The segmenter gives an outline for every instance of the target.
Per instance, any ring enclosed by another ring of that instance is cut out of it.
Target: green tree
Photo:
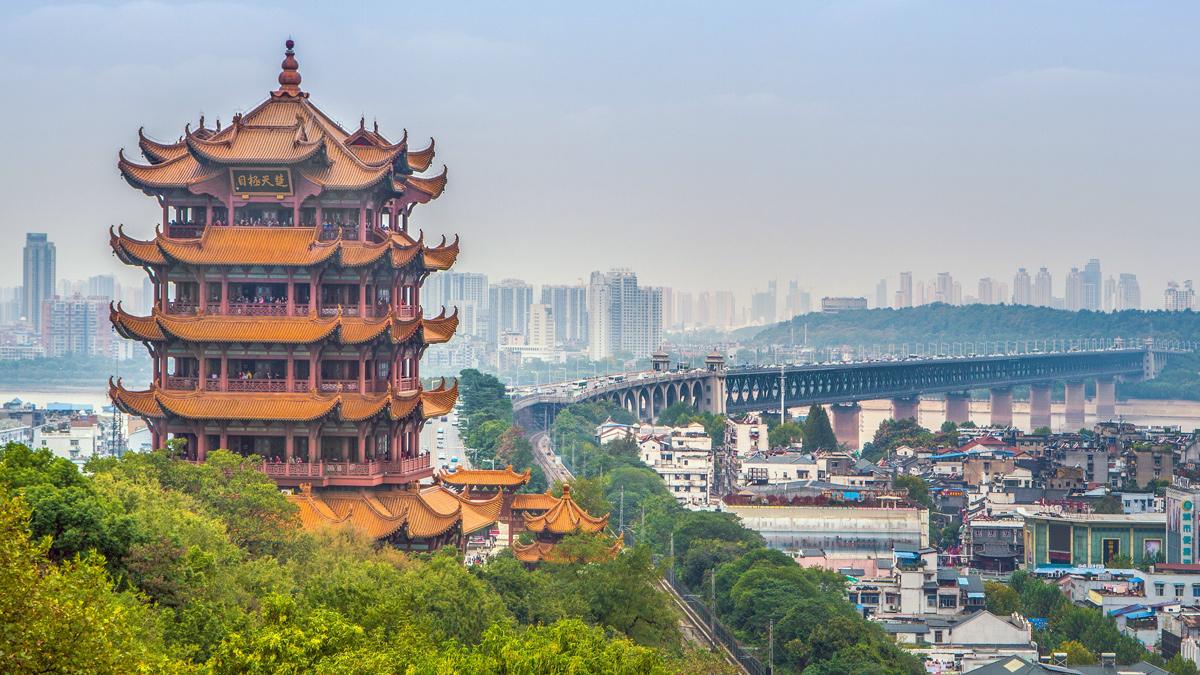
[[[1113,494],[1109,494],[1096,501],[1092,508],[1095,513],[1106,514],[1120,514],[1124,512],[1121,500]]]
[[[984,581],[987,610],[998,616],[1008,616],[1019,611],[1021,599],[1020,594],[1005,583],[992,581]]]
[[[133,594],[115,592],[108,578],[102,557],[94,554],[54,563],[48,558],[49,541],[31,539],[29,507],[21,500],[0,491],[0,616],[5,629],[0,631],[0,671],[12,673],[57,672],[123,673],[129,671],[134,663],[151,672],[186,672],[189,667],[168,657],[152,613]]]
[[[902,474],[896,476],[893,481],[893,487],[898,490],[906,490],[910,501],[923,507],[929,509],[933,508],[932,498],[929,491],[928,485],[922,477],[908,474]]]
[[[804,438],[804,427],[798,423],[789,422],[781,424],[778,424],[769,430],[769,446],[772,448],[783,448],[788,447],[798,442],[802,442]]]
[[[814,404],[810,408],[804,424],[804,448],[810,451],[823,449],[828,450],[837,449],[838,443],[827,413],[822,406]]]
[[[1098,663],[1096,656],[1082,644],[1074,640],[1067,640],[1058,644],[1057,650],[1067,654],[1067,665],[1092,665]]]

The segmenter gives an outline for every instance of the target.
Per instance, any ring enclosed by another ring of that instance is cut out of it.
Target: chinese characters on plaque
[[[260,169],[230,168],[232,192],[242,194],[259,194],[288,195],[292,194],[292,186],[290,169],[284,168]]]

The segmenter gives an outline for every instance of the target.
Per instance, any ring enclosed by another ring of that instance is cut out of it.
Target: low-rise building
[[[645,436],[639,439],[639,450],[642,461],[660,476],[670,491],[681,504],[693,506],[704,506],[708,504],[713,477],[713,461],[711,449],[701,448],[705,443],[686,429],[681,429],[679,434],[656,436]]]
[[[780,453],[756,453],[744,457],[740,463],[739,485],[768,485],[789,483],[793,481],[812,480],[817,478],[817,465],[811,455],[795,452],[784,452]]]
[[[1032,640],[1031,624],[1017,613],[1004,618],[982,610],[958,617],[928,617],[907,621],[884,621],[881,627],[902,646],[909,647],[925,662],[927,671],[941,673],[964,673],[1004,657],[1020,657],[1036,661],[1039,651]]]
[[[770,450],[768,428],[766,424],[756,415],[746,415],[739,418],[729,418],[726,423],[725,443],[726,449],[732,451],[739,457],[758,452],[762,453]]]
[[[1106,565],[1116,558],[1129,557],[1135,565],[1156,559],[1164,549],[1166,534],[1166,513],[1124,514],[1065,513],[1039,513],[1025,516],[1024,547],[1026,564],[1038,566],[1055,564],[1072,565]]]

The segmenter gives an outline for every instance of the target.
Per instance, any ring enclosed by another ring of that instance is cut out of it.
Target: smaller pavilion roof
[[[547,533],[561,535],[577,532],[599,532],[608,525],[608,514],[598,518],[587,513],[571,498],[570,485],[564,485],[562,496],[555,505],[548,509],[545,513],[533,516],[527,513],[524,516],[526,529],[536,533]]]
[[[499,470],[471,469],[465,469],[460,466],[455,471],[439,474],[439,480],[450,485],[463,486],[494,487],[514,487],[528,483],[531,475],[531,470],[527,468],[524,472],[519,473],[513,470],[512,465],[508,465],[505,469]]]
[[[512,549],[515,556],[519,561],[530,564],[543,562],[556,563],[573,562],[560,551],[557,543],[535,542],[524,544],[517,542],[512,543]],[[610,560],[616,557],[624,546],[620,536],[614,538],[613,543],[604,553],[604,559]]]
[[[502,495],[497,494],[486,500],[474,500],[458,495],[451,490],[437,485],[416,490],[391,490],[313,493],[309,486],[303,485],[299,494],[291,495],[288,500],[297,505],[302,526],[308,530],[330,527],[345,526],[359,530],[376,539],[387,537],[404,528],[410,538],[428,538],[441,535],[458,524],[465,535],[487,528],[498,520],[502,504]]]

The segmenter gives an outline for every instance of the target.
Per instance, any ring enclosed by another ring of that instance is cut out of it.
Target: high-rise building
[[[876,308],[881,309],[889,307],[887,285],[887,280],[885,278],[879,280],[876,285],[875,292],[875,302]]]
[[[1100,260],[1093,258],[1087,264],[1081,273],[1081,309],[1099,312],[1102,308],[1102,299],[1103,285]]]
[[[528,314],[528,326],[525,332],[527,345],[547,350],[554,349],[556,342],[556,325],[550,305],[538,303],[530,306]]]
[[[1192,280],[1185,281],[1181,287],[1176,281],[1173,280],[1168,282],[1167,288],[1164,293],[1164,309],[1167,311],[1181,311],[1194,310],[1196,307],[1196,295]]]
[[[489,340],[494,341],[502,334],[510,333],[523,335],[528,325],[528,310],[533,301],[533,287],[519,279],[506,279],[490,286],[488,306],[489,312]]]
[[[751,297],[751,321],[760,324],[770,324],[775,322],[776,318],[777,294],[777,282],[773,280],[768,283],[767,291],[753,293]]]
[[[1038,272],[1035,278],[1033,288],[1033,304],[1040,307],[1051,307],[1053,304],[1053,291],[1052,276],[1046,267],[1041,267]]]
[[[866,310],[868,307],[867,298],[863,297],[823,297],[821,300],[821,309],[822,313],[839,313],[847,311]]]
[[[1141,293],[1139,284],[1136,275],[1128,273],[1121,273],[1119,279],[1116,284],[1116,304],[1115,308],[1117,311],[1128,310],[1141,310]]]
[[[541,290],[541,303],[549,306],[555,325],[556,338],[564,344],[575,346],[586,345],[588,333],[587,287],[581,284],[574,285],[555,285],[543,286]]]
[[[1033,304],[1033,291],[1032,280],[1026,269],[1022,267],[1018,271],[1014,278],[1012,302],[1015,305],[1026,305]]]
[[[485,274],[450,271],[441,274],[431,275],[422,289],[422,305],[427,316],[436,316],[444,309],[448,312],[453,308],[458,308],[459,332],[465,336],[484,338],[488,335],[488,304],[490,299],[488,279]]]
[[[1004,283],[989,277],[984,277],[979,280],[977,302],[981,304],[1002,304],[1007,296],[1007,288]]]
[[[658,349],[662,340],[662,291],[657,288],[639,287],[635,272],[619,267],[607,273],[593,272],[588,285],[589,353],[593,360],[600,360],[618,354],[628,354],[636,358],[645,358]]]
[[[896,304],[897,308],[905,308],[914,306],[912,271],[900,272],[900,278],[899,287]]]
[[[1110,275],[1103,281],[1102,303],[1103,311],[1108,312],[1116,311],[1116,288],[1117,282],[1115,278]]]
[[[737,316],[736,303],[734,295],[731,291],[716,291],[713,296],[712,319],[712,325],[719,329],[726,329],[732,327],[737,321]]]
[[[955,304],[954,281],[950,274],[946,272],[942,272],[938,274],[934,284],[935,292],[933,301],[942,303]]]
[[[41,324],[42,343],[47,357],[56,357],[76,355],[111,357],[113,353],[112,328],[108,321],[110,297],[104,296],[81,297],[77,295],[69,298],[50,298],[43,301]]]
[[[696,322],[695,315],[694,295],[689,292],[675,292],[674,313],[673,311],[675,322],[673,327],[684,328],[692,327]]]
[[[44,301],[55,294],[56,276],[56,252],[55,245],[49,241],[46,233],[31,233],[26,234],[26,242],[23,253],[23,278],[22,313],[27,321],[31,323],[35,332],[40,333],[42,328],[42,306]]]
[[[675,302],[674,291],[669,287],[659,287],[662,298],[662,324],[664,328],[675,325]]]
[[[1083,276],[1079,269],[1073,267],[1068,274],[1066,281],[1065,292],[1065,308],[1069,311],[1079,311],[1084,309],[1084,287]]]
[[[714,303],[711,292],[705,291],[699,293],[695,313],[695,325],[699,327],[709,327],[713,325],[714,310],[713,305]]]
[[[113,275],[96,275],[89,278],[87,284],[87,295],[90,297],[105,297],[111,300],[116,300],[121,299],[118,294],[116,280]]]

